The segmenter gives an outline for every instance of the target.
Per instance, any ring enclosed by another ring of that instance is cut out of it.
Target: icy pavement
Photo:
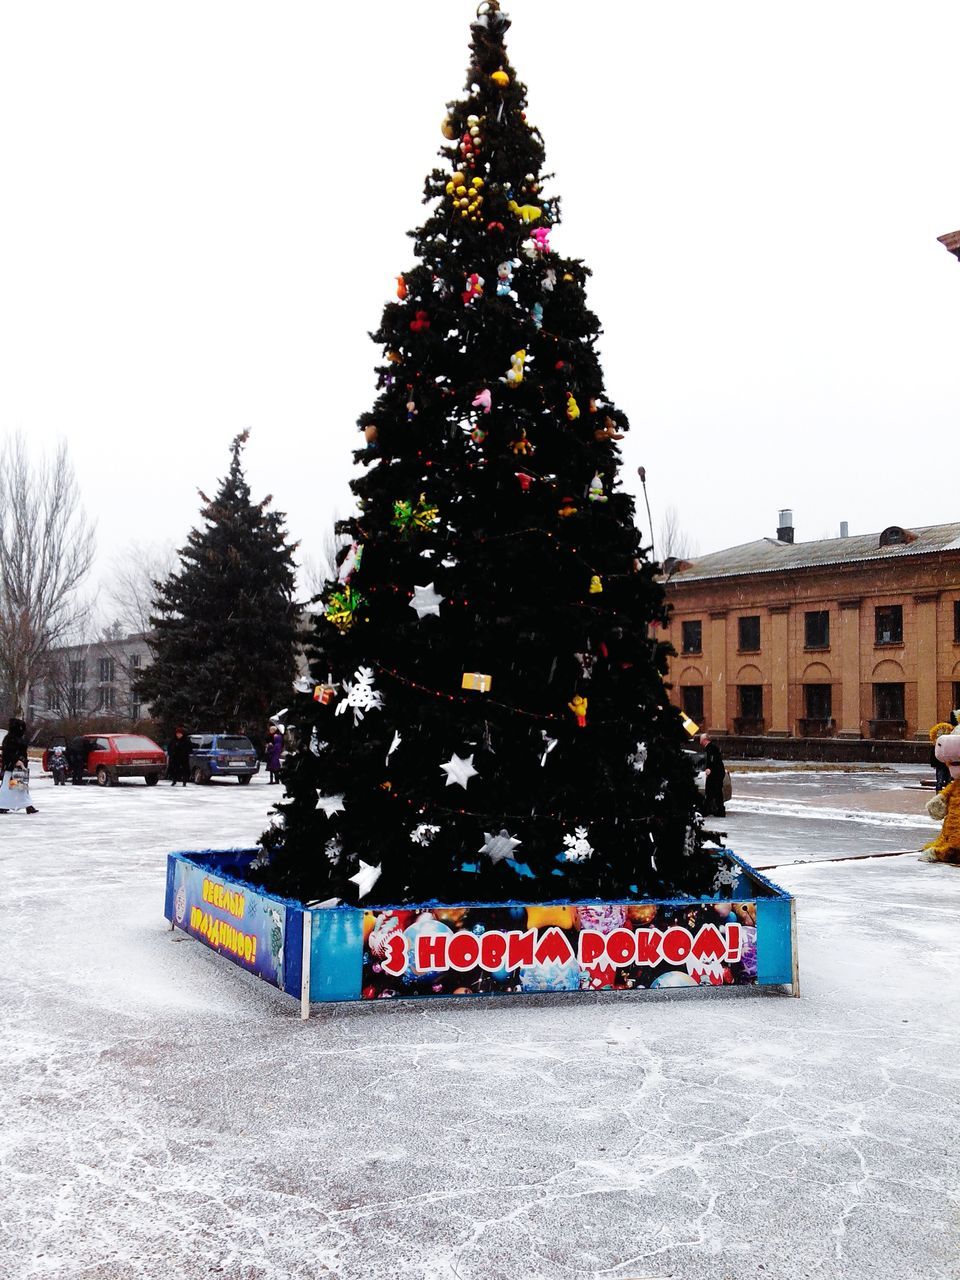
[[[774,877],[798,894],[803,998],[734,990],[656,995],[559,996],[327,1007],[302,1024],[296,1004],[165,925],[162,916],[164,854],[172,847],[245,844],[257,835],[275,793],[258,779],[248,788],[35,789],[41,815],[0,817],[0,978],[0,1277],[94,1280],[313,1280],[628,1280],[644,1276],[686,1280],[955,1280],[960,1274],[957,922],[960,870],[918,863],[914,857],[789,866]],[[814,849],[823,821],[796,819],[799,847]]]
[[[887,766],[875,771],[851,770],[752,769],[738,762],[732,775],[733,795],[725,819],[711,819],[710,825],[725,830],[735,851],[756,865],[780,865],[784,863],[919,849],[934,837],[940,825],[926,816],[925,805],[935,791],[921,788],[921,779],[933,777],[932,769],[913,766]]]

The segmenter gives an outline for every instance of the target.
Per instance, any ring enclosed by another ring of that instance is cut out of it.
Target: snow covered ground
[[[296,1004],[165,925],[162,916],[164,858],[168,848],[247,844],[259,833],[277,790],[256,779],[251,787],[147,788],[135,782],[110,790],[35,787],[41,814],[0,816],[0,1277],[100,1280],[282,1280],[331,1276],[353,1280],[611,1280],[663,1276],[684,1279],[937,1280],[960,1277],[960,1111],[958,933],[960,870],[918,863],[916,856],[784,866],[773,876],[798,895],[803,999],[735,990],[646,995],[562,996],[328,1007],[301,1024]],[[913,777],[838,775],[834,781],[783,774],[762,782],[735,777],[730,842],[760,862],[814,855],[843,827],[855,852],[874,853],[881,827],[845,814],[898,814],[899,848],[914,848],[930,830]]]

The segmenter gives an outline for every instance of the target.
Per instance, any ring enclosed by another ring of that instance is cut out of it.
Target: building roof
[[[794,543],[765,538],[681,562],[666,579],[671,585],[680,583],[871,561],[897,560],[905,557],[944,552],[960,552],[960,522],[910,530],[891,525],[883,532]],[[881,546],[881,540],[891,533],[904,535],[904,539]]]

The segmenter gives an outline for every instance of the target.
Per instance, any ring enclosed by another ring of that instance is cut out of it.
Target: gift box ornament
[[[489,692],[492,686],[492,676],[487,674],[464,672],[462,679],[462,688],[466,690],[470,690],[482,692]]]
[[[313,693],[313,699],[322,705],[329,705],[335,696],[335,690],[333,686],[328,684],[320,684],[315,687]]]

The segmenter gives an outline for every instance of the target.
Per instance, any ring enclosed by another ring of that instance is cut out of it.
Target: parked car
[[[146,736],[122,732],[114,734],[95,734],[81,735],[93,746],[87,757],[85,775],[94,777],[99,786],[116,786],[120,778],[143,777],[147,785],[154,787],[166,770],[166,756],[161,747]],[[42,768],[49,772],[49,747],[43,753]]]
[[[259,764],[256,751],[251,741],[244,736],[225,734],[192,734],[190,759],[191,779],[194,783],[205,784],[216,778],[235,777],[240,785],[249,784],[251,777],[258,772]]]
[[[706,774],[703,763],[703,752],[687,747],[684,752],[690,759],[694,769],[697,788],[701,796],[705,797]],[[724,805],[730,801],[732,794],[732,787],[731,774],[729,768],[725,771],[722,789]]]

